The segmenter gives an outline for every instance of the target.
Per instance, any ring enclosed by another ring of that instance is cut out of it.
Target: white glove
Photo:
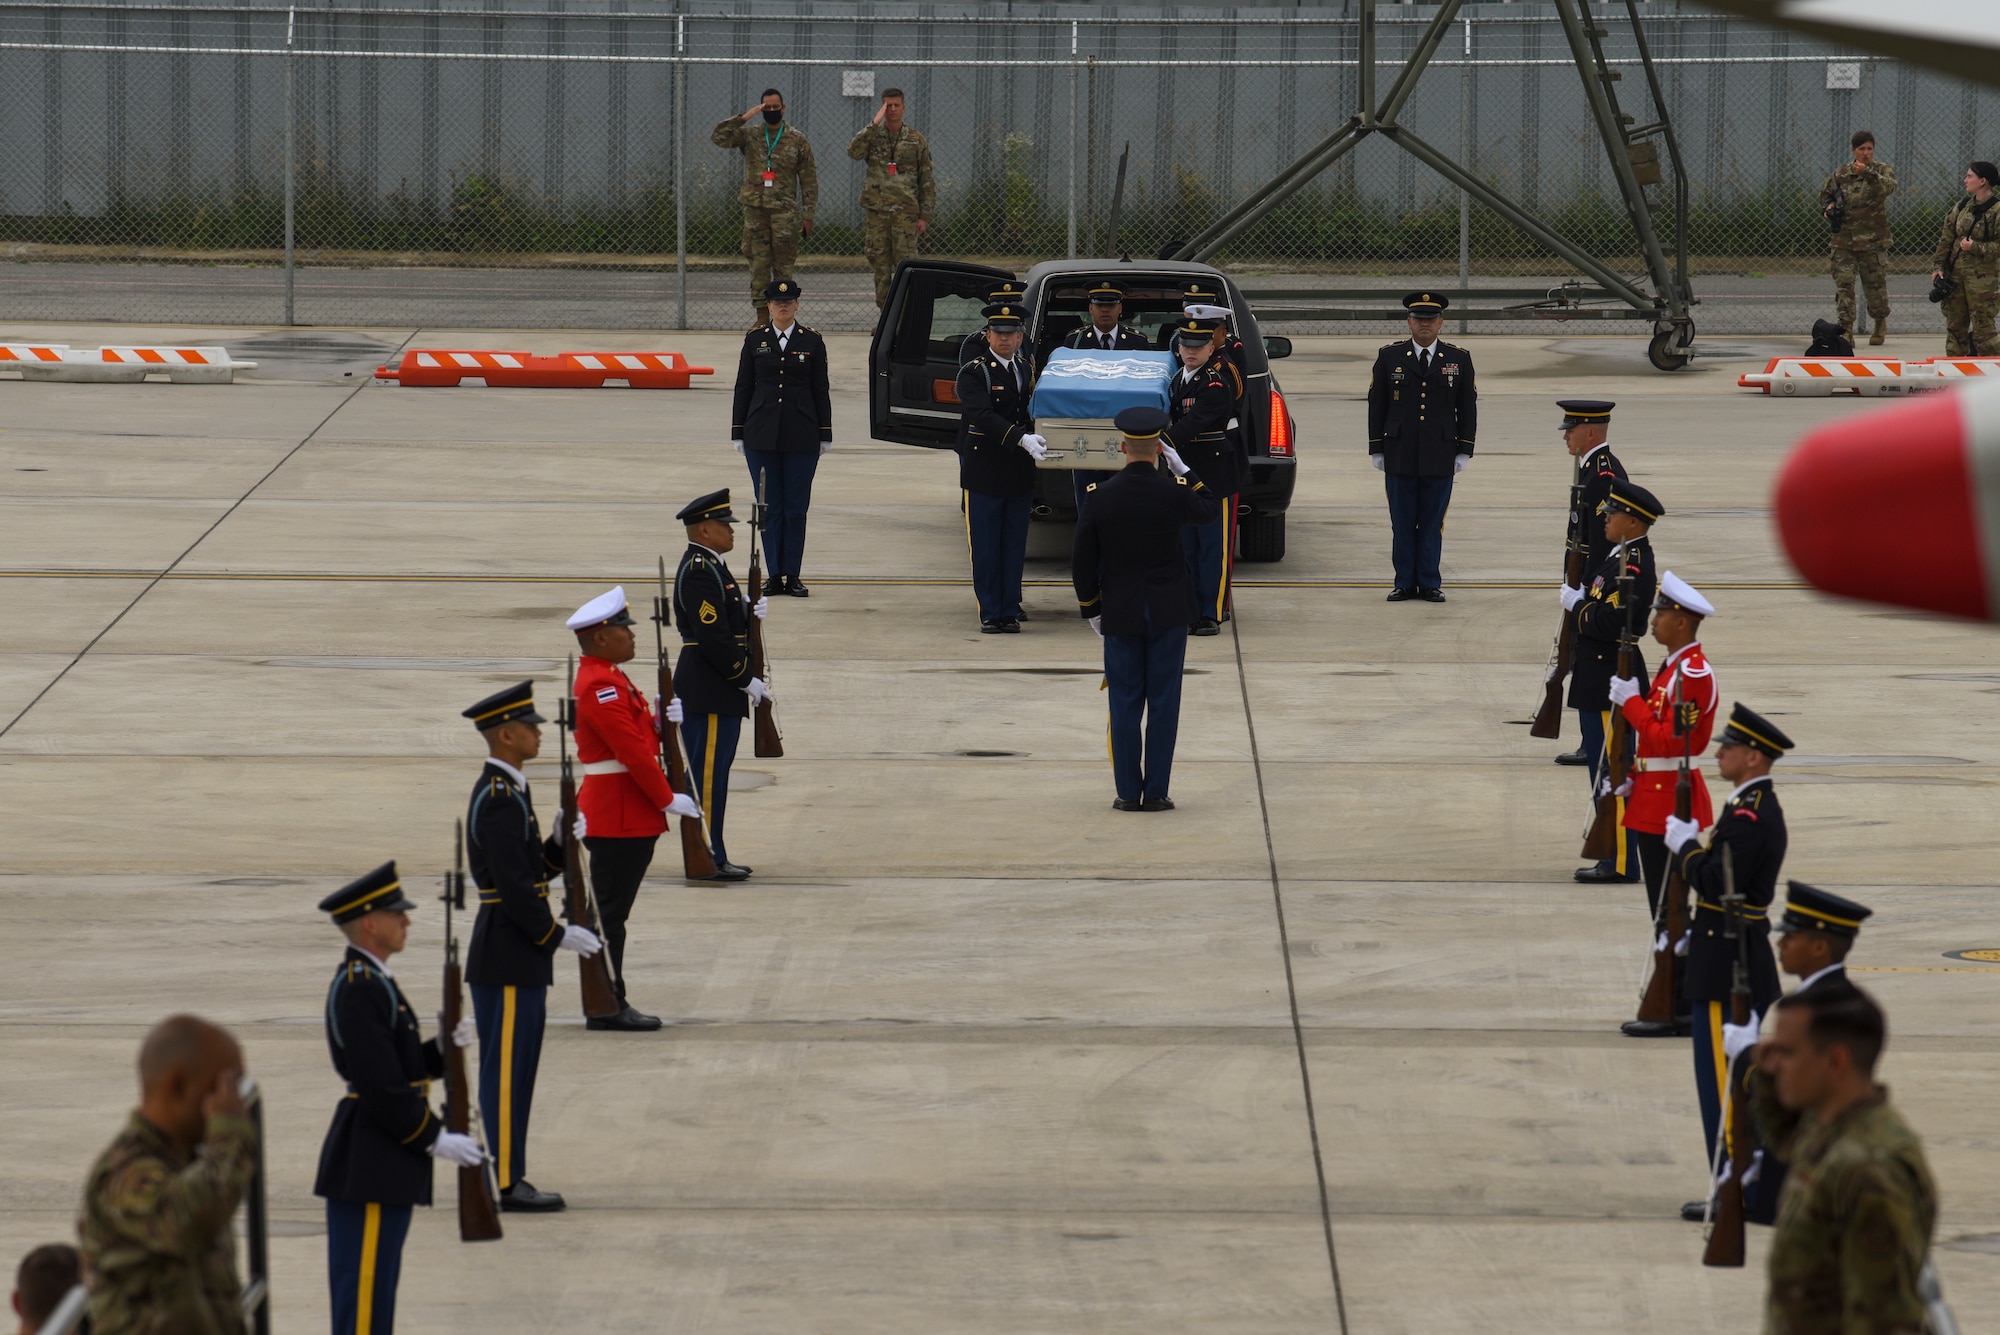
[[[1471,455],[1459,454],[1454,456],[1453,469],[1454,475],[1462,473],[1471,459]]]
[[[745,442],[739,439],[731,442],[735,450],[739,455],[743,455],[747,458]]]
[[[1760,1016],[1753,1010],[1747,1023],[1741,1025],[1725,1022],[1722,1026],[1723,1049],[1726,1060],[1732,1062],[1744,1051],[1758,1043],[1760,1036]]]
[[[1566,584],[1559,586],[1559,599],[1565,612],[1572,611],[1586,597],[1584,589]]]
[[[1379,453],[1375,453],[1370,455],[1371,462],[1374,468],[1378,471],[1385,471],[1385,456]]]
[[[766,683],[760,678],[752,677],[744,690],[749,696],[754,706],[760,705],[766,700],[771,698],[771,693]]]
[[[1696,821],[1684,820],[1669,814],[1666,823],[1664,841],[1671,853],[1679,854],[1685,846],[1698,838],[1701,827]]]
[[[1684,932],[1682,936],[1674,945],[1674,952],[1676,956],[1683,957],[1687,956],[1691,943],[1691,930]]]
[[[429,1147],[428,1152],[433,1156],[467,1167],[476,1167],[485,1161],[486,1154],[479,1141],[472,1136],[443,1130]]]
[[[575,814],[572,830],[572,837],[579,842],[587,836],[587,817],[579,809]]]
[[[1102,615],[1088,618],[1088,623],[1092,629],[1100,639],[1104,638],[1104,634],[1102,628]]]
[[[697,818],[700,814],[699,808],[691,796],[684,793],[677,793],[670,804],[664,809],[666,814],[688,818]]]
[[[1751,1165],[1743,1177],[1743,1185],[1747,1187],[1759,1179],[1764,1161],[1764,1150],[1760,1148],[1753,1153]]]
[[[819,446],[821,455],[827,453],[832,447],[832,442],[828,441],[822,441]]]
[[[677,696],[668,701],[665,711],[665,717],[667,721],[678,725],[684,722],[685,713],[681,698]]]
[[[1661,932],[1657,935],[1653,950],[1655,954],[1663,952],[1667,949],[1668,943],[1668,938],[1665,932]]]
[[[1162,457],[1171,471],[1176,476],[1185,476],[1190,470],[1175,449],[1170,445],[1162,445]]]
[[[1640,685],[1636,679],[1623,677],[1614,677],[1609,683],[1609,697],[1611,706],[1615,709],[1621,709],[1625,702],[1640,695]]]
[[[1622,798],[1627,798],[1632,794],[1633,780],[1629,777],[1620,783],[1615,791],[1615,795]],[[1607,771],[1600,780],[1598,791],[1598,796],[1614,795],[1614,791],[1611,787]]]
[[[1047,455],[1045,438],[1040,435],[1032,433],[1026,433],[1016,442],[1035,459],[1039,461],[1045,459]]]
[[[570,950],[586,958],[592,957],[602,949],[602,942],[596,934],[587,928],[573,924],[565,927],[563,938],[559,944],[560,948]]]
[[[750,609],[753,616],[760,620],[765,619],[768,613],[769,607],[768,596],[760,596]]]
[[[455,1047],[464,1048],[472,1046],[478,1041],[477,1027],[472,1016],[462,1016],[452,1032],[452,1040]]]

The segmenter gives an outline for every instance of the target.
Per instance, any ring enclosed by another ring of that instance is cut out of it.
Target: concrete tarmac
[[[412,1332],[1494,1332],[1751,1330],[1759,1320],[1767,1233],[1753,1229],[1749,1269],[1704,1270],[1700,1229],[1676,1214],[1706,1183],[1687,1042],[1625,1040],[1649,934],[1640,889],[1573,884],[1586,784],[1526,730],[1553,630],[1566,482],[1554,398],[1612,397],[1618,452],[1667,505],[1655,548],[1720,607],[1705,636],[1724,693],[1776,718],[1800,743],[1778,771],[1793,836],[1787,871],[1875,906],[1854,961],[1892,1018],[1883,1075],[1927,1144],[1944,1199],[1937,1257],[1964,1330],[2000,1321],[2000,1146],[1991,1135],[2000,969],[1943,952],[1997,946],[1988,826],[2000,760],[1990,633],[1803,590],[1775,549],[1769,481],[1800,432],[1870,404],[1766,399],[1733,386],[1766,346],[1724,341],[1686,373],[1653,373],[1641,339],[1472,337],[1482,392],[1479,454],[1459,483],[1445,544],[1447,605],[1389,604],[1385,505],[1364,451],[1369,338],[1307,338],[1278,372],[1300,427],[1300,482],[1283,563],[1240,567],[1235,621],[1191,648],[1172,814],[1112,813],[1098,649],[1067,588],[1067,527],[1035,526],[1023,635],[977,634],[951,456],[867,440],[863,336],[833,337],[836,447],[820,468],[803,601],[776,599],[768,626],[787,757],[738,761],[728,843],[758,874],[739,887],[686,886],[667,842],[640,897],[627,964],[635,1003],[671,1020],[658,1035],[586,1033],[562,955],[526,1173],[571,1201],[561,1217],[508,1216],[501,1244],[458,1244],[446,1173],[405,1254],[400,1324]],[[135,1045],[153,1019],[186,1008],[232,1026],[268,1096],[276,1329],[325,1328],[324,1217],[310,1182],[339,1086],[328,1065],[320,1009],[340,943],[313,903],[391,856],[423,905],[396,973],[422,1011],[436,1007],[440,914],[430,899],[484,749],[457,711],[525,675],[552,716],[574,606],[620,580],[643,616],[686,498],[749,478],[727,445],[734,334],[662,338],[722,373],[688,392],[417,390],[368,383],[371,367],[402,346],[588,347],[588,332],[365,329],[226,333],[265,364],[237,386],[0,386],[0,804],[9,931],[0,936],[1,1262],[71,1232],[82,1174],[133,1102]],[[223,331],[39,325],[6,332],[72,343],[205,340]],[[556,793],[554,729],[530,775],[545,813]],[[650,694],[651,633],[632,674]]]

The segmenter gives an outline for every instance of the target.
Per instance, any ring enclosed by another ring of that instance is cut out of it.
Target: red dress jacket
[[[664,811],[675,795],[660,765],[657,734],[646,698],[615,664],[587,654],[581,658],[575,681],[576,717],[575,740],[584,775],[578,798],[590,837],[639,838],[657,836],[668,828]]]
[[[1698,763],[1709,744],[1720,698],[1713,671],[1698,642],[1670,655],[1657,672],[1650,695],[1633,697],[1623,704],[1624,715],[1634,732],[1639,772],[1632,775],[1633,789],[1627,800],[1623,824],[1628,830],[1663,835],[1667,818],[1675,813],[1675,793],[1684,741],[1696,763],[1691,766],[1691,816],[1703,829],[1713,823],[1712,804]],[[1686,739],[1676,731],[1674,719],[1676,698],[1698,710],[1698,717]]]

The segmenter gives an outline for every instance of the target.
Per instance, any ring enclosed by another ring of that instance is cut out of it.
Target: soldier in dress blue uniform
[[[822,335],[796,321],[800,293],[796,279],[774,279],[765,290],[771,321],[747,333],[735,383],[732,437],[748,463],[753,491],[761,477],[767,482],[765,499],[771,519],[763,535],[768,572],[763,594],[810,595],[800,578],[812,487],[820,455],[832,447],[832,422],[827,351]]]
[[[1236,499],[1249,464],[1241,434],[1239,413],[1243,392],[1242,374],[1221,351],[1221,326],[1212,319],[1191,317],[1180,325],[1174,340],[1181,365],[1169,385],[1171,423],[1165,436],[1219,503],[1215,518],[1182,534],[1184,553],[1194,583],[1195,604],[1189,633],[1202,636],[1215,636],[1230,613],[1230,586],[1236,535]]]
[[[1754,1037],[1761,1017],[1782,992],[1769,939],[1769,916],[1788,843],[1785,817],[1770,776],[1773,764],[1793,747],[1792,739],[1763,717],[1736,702],[1714,758],[1721,778],[1735,786],[1718,811],[1708,845],[1702,846],[1698,821],[1668,816],[1664,842],[1694,900],[1682,986],[1691,1008],[1695,1074],[1708,1163],[1713,1163],[1721,1122],[1729,1056],[1725,1047],[1738,945],[1728,935],[1724,897],[1731,885],[1744,899],[1736,927],[1747,936],[1751,1017],[1745,1028]],[[1698,1219],[1706,1201],[1691,1202]]]
[[[390,972],[387,960],[404,947],[412,903],[404,894],[392,861],[325,898],[318,906],[343,932],[349,945],[327,993],[324,1029],[335,1070],[348,1083],[323,1144],[314,1191],[327,1201],[329,1271],[333,1335],[392,1335],[401,1253],[415,1205],[431,1205],[433,1157],[469,1167],[484,1163],[486,1154],[476,1137],[446,1131],[429,1101],[429,1082],[445,1070],[438,1039],[423,1040],[415,1012]],[[465,1016],[450,1039],[463,1048],[477,1039],[473,1018]]]
[[[465,971],[479,1037],[479,1099],[483,1125],[493,1153],[501,1209],[544,1213],[565,1208],[561,1194],[540,1191],[525,1180],[527,1134],[545,1027],[547,993],[553,981],[553,955],[565,948],[590,957],[603,947],[598,937],[584,926],[560,924],[549,907],[549,882],[564,866],[561,837],[542,837],[523,765],[540,754],[542,716],[535,710],[530,680],[488,696],[465,711],[488,746],[489,755],[471,793],[465,827],[468,865],[480,902],[470,938]],[[575,837],[582,840],[588,825],[579,812]]]
[[[1611,725],[1610,681],[1616,673],[1620,638],[1628,622],[1643,639],[1647,613],[1658,587],[1657,569],[1648,534],[1665,509],[1655,495],[1639,485],[1620,479],[1612,484],[1603,507],[1603,527],[1615,544],[1583,590],[1564,586],[1561,603],[1575,621],[1574,652],[1567,704],[1578,712],[1592,793],[1596,794],[1600,772],[1606,763],[1606,745]],[[1640,879],[1639,860],[1623,824],[1623,800],[1620,796],[1617,855],[1574,873],[1575,880],[1587,883],[1635,882]],[[1641,646],[1635,642],[1633,668],[1637,680],[1649,680]],[[1620,574],[1631,569],[1630,604],[1622,601]]]
[[[1125,288],[1111,280],[1098,280],[1088,290],[1089,321],[1069,335],[1063,346],[1075,350],[1118,351],[1151,351],[1151,345],[1143,334],[1122,322]],[[1116,470],[1071,469],[1077,507],[1080,513],[1090,486],[1116,476]]]
[[[1456,475],[1464,470],[1474,454],[1476,431],[1476,393],[1472,360],[1465,349],[1438,339],[1448,298],[1430,293],[1412,293],[1404,298],[1411,338],[1382,346],[1374,365],[1369,394],[1369,451],[1373,465],[1384,473],[1391,526],[1395,583],[1387,601],[1422,600],[1444,603],[1440,568],[1442,533]]]
[[[1583,550],[1582,575],[1587,578],[1602,566],[1613,544],[1604,537],[1603,506],[1613,482],[1629,476],[1606,442],[1610,417],[1616,403],[1602,400],[1562,400],[1556,405],[1565,411],[1559,429],[1568,452],[1577,460],[1581,485],[1568,521],[1572,541],[1580,544]],[[1554,763],[1582,767],[1590,763],[1587,747],[1580,745],[1575,751],[1559,754]]]
[[[986,307],[1011,306],[1017,309],[1024,309],[1024,287],[1019,281],[1008,279],[996,283],[986,294]],[[959,359],[961,365],[988,348],[984,327],[969,334],[962,340]]]
[[[956,440],[974,586],[983,634],[1018,633],[1021,622],[1021,584],[1028,528],[1036,485],[1035,464],[1047,454],[1044,438],[1035,433],[1029,406],[1035,380],[1034,364],[1020,349],[1025,336],[1023,311],[1018,306],[1003,304],[986,307],[986,348],[961,365],[955,382],[962,412]]]
[[[1133,407],[1115,417],[1128,465],[1105,482],[1095,484],[1077,524],[1073,554],[1073,580],[1082,614],[1102,638],[1110,713],[1108,740],[1117,795],[1112,807],[1122,811],[1165,811],[1175,807],[1169,795],[1192,597],[1180,540],[1187,527],[1212,522],[1221,503],[1162,438],[1169,416],[1155,408]],[[1156,466],[1163,457],[1171,471],[1171,478]]]
[[[731,862],[726,849],[725,823],[729,777],[743,722],[752,709],[749,633],[751,619],[766,616],[769,598],[760,596],[753,605],[747,600],[724,560],[734,541],[730,492],[726,488],[697,498],[675,516],[686,526],[688,545],[676,569],[672,595],[674,619],[683,643],[674,670],[675,699],[669,707],[669,719],[680,726],[717,868],[716,881],[741,881],[751,875],[751,868]]]

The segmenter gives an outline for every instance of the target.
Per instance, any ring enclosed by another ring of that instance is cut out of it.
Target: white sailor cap
[[[628,625],[635,624],[629,615],[626,594],[621,585],[587,602],[566,620],[567,629],[580,632],[603,624]]]
[[[1209,321],[1232,315],[1233,309],[1225,306],[1202,304],[1190,304],[1183,307],[1184,313],[1197,320]]]
[[[1671,571],[1666,571],[1661,578],[1655,608],[1672,608],[1682,610],[1704,618],[1715,614],[1715,608],[1699,591]]]

